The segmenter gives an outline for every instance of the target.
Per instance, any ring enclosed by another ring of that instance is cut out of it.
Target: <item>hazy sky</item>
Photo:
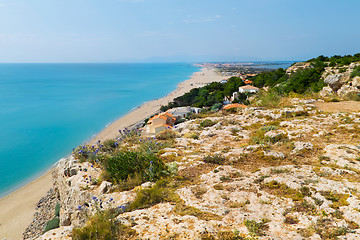
[[[143,61],[147,62],[160,61],[235,61],[258,60],[303,60],[321,55],[350,54],[360,52],[360,20],[359,16],[360,0],[189,0],[0,0],[0,62],[132,62]]]

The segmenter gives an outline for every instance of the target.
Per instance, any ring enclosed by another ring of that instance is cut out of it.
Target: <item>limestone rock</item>
[[[360,77],[358,76],[357,76],[353,78],[352,81],[352,86],[357,88],[360,89]]]
[[[327,86],[326,86],[324,87],[323,87],[321,91],[319,93],[320,96],[323,97],[324,97],[335,94],[335,93],[331,87]]]
[[[292,74],[290,73],[295,72],[300,69],[303,69],[311,67],[310,63],[304,62],[298,62],[294,64],[286,69],[286,73],[288,74]]]
[[[264,155],[267,156],[271,156],[275,158],[285,158],[285,155],[283,153],[275,151],[264,151]]]
[[[337,73],[339,74],[332,74],[327,76],[324,80],[324,82],[330,86],[332,90],[336,92],[337,90],[341,88],[341,86],[345,84],[345,83],[348,79],[345,74]]]
[[[273,130],[269,131],[265,133],[265,137],[267,137],[273,140],[278,140],[282,138],[288,134],[284,133],[286,132],[282,130]]]
[[[76,175],[77,174],[77,170],[75,168],[71,168],[69,172],[69,175],[70,177]]]
[[[71,240],[71,234],[73,227],[71,226],[64,226],[56,229],[51,230],[47,232],[43,235],[36,239],[37,240],[51,240],[49,239],[56,240]]]
[[[349,84],[346,84],[342,86],[337,92],[337,94],[341,96],[345,96],[350,93],[360,93],[360,88],[358,88],[354,86],[350,86]]]
[[[293,153],[294,153],[304,150],[308,149],[309,150],[313,148],[313,144],[309,142],[304,142],[298,141],[294,143],[295,148],[293,149]]]
[[[105,181],[103,181],[100,186],[98,190],[99,192],[103,194],[108,192],[110,189],[112,185],[112,183]]]

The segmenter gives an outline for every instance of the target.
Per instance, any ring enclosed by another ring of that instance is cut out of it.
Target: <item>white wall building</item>
[[[240,87],[239,88],[239,93],[244,93],[248,92],[253,93],[257,93],[259,90],[259,88],[249,85],[244,86]]]
[[[171,114],[176,118],[185,118],[191,113],[199,114],[201,112],[201,108],[192,107],[188,106],[185,107],[181,107],[173,108],[166,111]]]

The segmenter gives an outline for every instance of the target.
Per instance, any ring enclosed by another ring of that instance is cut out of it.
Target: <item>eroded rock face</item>
[[[162,202],[148,208],[125,212],[118,216],[117,220],[135,230],[139,239],[201,239],[206,233],[216,237],[218,233],[224,232],[233,233],[235,228],[241,236],[248,237],[255,234],[244,225],[246,221],[260,222],[266,220],[265,236],[259,236],[259,239],[321,239],[322,231],[343,230],[341,239],[360,239],[360,214],[359,210],[360,202],[359,194],[360,190],[360,139],[358,130],[360,126],[360,113],[330,113],[320,112],[312,105],[313,101],[294,99],[293,106],[279,109],[270,109],[248,108],[243,113],[206,117],[217,124],[206,128],[198,128],[203,119],[196,119],[179,124],[175,130],[179,133],[172,146],[162,149],[161,157],[173,158],[178,166],[178,174],[183,173],[188,177],[185,184],[179,183],[174,191],[177,195],[179,201],[169,202]],[[99,210],[122,206],[134,200],[138,190],[152,187],[155,183],[147,182],[130,191],[110,192],[111,183],[103,182],[96,185],[91,184],[90,176],[94,179],[100,178],[101,170],[88,163],[78,163],[71,158],[65,163],[59,164],[55,177],[55,183],[62,203],[61,214],[61,227],[44,235],[53,239],[67,239],[72,227],[82,225],[83,213],[92,214]],[[257,145],[251,140],[260,128],[268,129],[264,136],[279,141],[266,141]],[[204,156],[219,154],[227,159],[221,165],[205,163]],[[303,232],[316,227],[317,231],[310,236],[304,237]],[[66,169],[76,169],[77,173],[72,176]],[[198,139],[193,139],[194,133]]]
[[[349,81],[349,76],[348,76],[344,74],[339,73],[337,74],[332,74],[327,76],[324,80],[325,83],[328,84],[331,89],[335,92],[339,89],[345,84],[348,79]]]
[[[352,81],[352,86],[357,88],[360,89],[360,77],[358,76],[357,76],[353,78]]]
[[[323,97],[324,97],[335,94],[335,93],[331,87],[327,86],[326,86],[324,87],[323,87],[321,91],[319,93],[320,96]]]
[[[71,240],[71,232],[73,228],[72,226],[63,226],[56,229],[51,230],[47,232],[43,235],[36,239],[39,240]]]
[[[313,148],[313,144],[309,142],[296,141],[294,144],[294,148],[295,147],[293,151],[291,152],[295,153],[305,150],[311,150]]]
[[[358,88],[349,84],[347,84],[343,85],[339,90],[338,88],[337,94],[341,96],[345,96],[351,93],[360,93],[360,88]]]
[[[300,69],[303,69],[311,67],[310,63],[304,62],[298,62],[294,64],[293,65],[286,69],[286,73],[288,74],[292,74],[290,73],[295,72]]]
[[[36,212],[35,212],[33,220],[29,226],[28,226],[23,234],[23,238],[26,239],[33,239],[39,236],[44,232],[45,226],[47,222],[48,221],[54,217],[54,212],[55,206],[58,202],[58,198],[57,193],[53,190],[55,189],[50,189],[45,197],[41,198],[39,202],[36,205]]]

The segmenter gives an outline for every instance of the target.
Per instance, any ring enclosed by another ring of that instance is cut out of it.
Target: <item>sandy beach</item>
[[[47,192],[52,186],[51,170],[44,175],[40,177],[21,188],[13,192],[0,200],[0,239],[15,240],[22,239],[22,234],[25,229],[32,221],[35,210],[36,203],[40,200],[41,197],[45,196]]]
[[[0,200],[0,239],[15,240],[22,239],[22,234],[27,226],[31,223],[35,210],[35,205],[46,193],[52,187],[51,170],[44,175],[25,186],[13,192]],[[99,133],[90,143],[95,142],[99,140],[103,141],[109,139],[117,137],[119,133],[118,130],[123,129],[155,114],[162,105],[166,105],[175,98],[184,94],[194,88],[201,87],[211,82],[223,80],[225,78],[219,75],[212,70],[203,68],[200,72],[195,73],[187,80],[178,84],[177,88],[172,92],[163,98],[144,103],[143,105],[127,114],[111,124]]]

